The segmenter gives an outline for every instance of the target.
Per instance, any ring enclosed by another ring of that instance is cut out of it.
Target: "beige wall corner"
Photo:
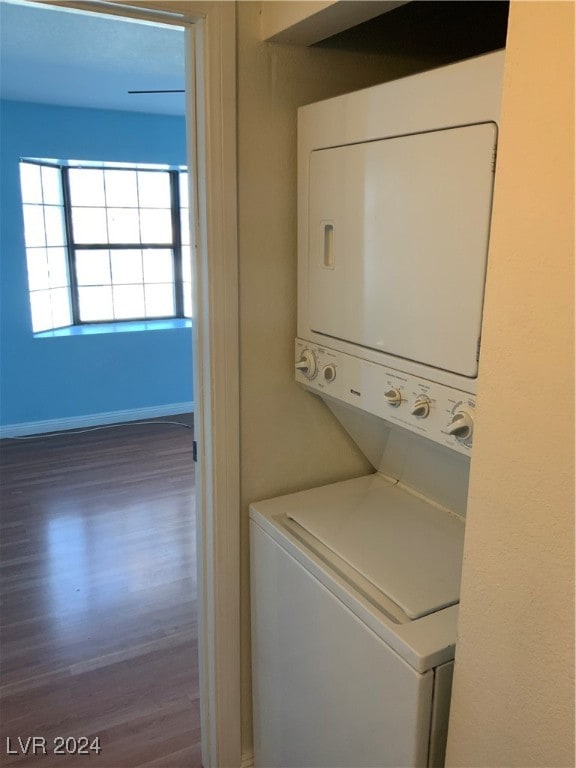
[[[547,766],[574,766],[574,184],[574,47],[575,11],[574,2],[513,2],[511,6],[484,325],[474,454],[472,464],[459,629],[447,759],[448,766]]]

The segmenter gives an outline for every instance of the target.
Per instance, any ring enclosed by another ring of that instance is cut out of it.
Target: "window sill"
[[[138,321],[128,321],[112,323],[102,323],[71,326],[43,332],[35,333],[33,337],[38,339],[49,338],[79,336],[102,334],[129,333],[133,332],[163,330],[186,328],[191,328],[193,322],[189,319],[179,318],[169,319]]]

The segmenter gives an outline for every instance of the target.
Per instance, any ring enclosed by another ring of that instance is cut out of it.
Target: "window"
[[[162,166],[94,164],[25,159],[20,162],[20,171],[32,326],[34,332],[87,323],[186,317],[192,317],[191,254],[188,219],[187,171]]]

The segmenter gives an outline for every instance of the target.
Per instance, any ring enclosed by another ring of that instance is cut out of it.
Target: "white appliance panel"
[[[434,131],[312,151],[310,155],[309,210],[309,331],[331,339],[336,339],[467,377],[476,377],[492,198],[494,158],[497,128],[494,122]]]
[[[460,438],[449,432],[451,423],[463,409],[473,415],[476,403],[475,396],[432,381],[410,375],[396,369],[339,352],[326,346],[318,346],[297,338],[295,344],[295,359],[297,366],[303,357],[308,356],[313,362],[313,371],[296,369],[296,381],[323,397],[339,401],[422,436],[469,457],[472,446],[472,436]],[[419,399],[425,399],[429,409],[423,416],[413,412]],[[392,404],[386,400],[387,391],[397,393],[398,401]],[[361,443],[360,448],[366,453]]]
[[[459,598],[464,532],[464,523],[461,518],[432,506],[429,502],[376,474],[364,480],[356,480],[305,492],[292,507],[288,515],[390,598],[413,620],[458,602]]]
[[[259,768],[364,768],[426,765],[427,759],[434,679],[433,672],[417,673],[335,596],[255,523],[251,521],[253,633],[253,680],[255,739],[255,765]]]

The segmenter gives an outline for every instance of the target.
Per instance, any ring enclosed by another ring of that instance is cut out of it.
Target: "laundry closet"
[[[269,768],[443,765],[456,634],[470,457],[472,453],[478,367],[498,132],[503,53],[497,52],[301,108],[298,117],[298,326],[295,344],[295,378],[314,397],[320,397],[364,453],[375,471],[367,476],[253,504],[250,511],[255,765]]]

